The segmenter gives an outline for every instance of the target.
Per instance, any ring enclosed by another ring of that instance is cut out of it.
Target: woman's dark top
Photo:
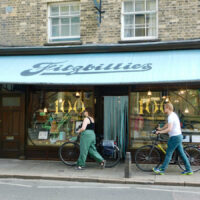
[[[94,130],[95,128],[95,122],[94,124],[88,116],[87,118],[89,119],[90,123],[91,124],[87,124],[86,130]]]

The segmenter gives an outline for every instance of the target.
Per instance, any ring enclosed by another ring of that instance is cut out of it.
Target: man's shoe
[[[183,175],[192,175],[194,173],[191,171],[186,171],[186,170],[180,173]]]
[[[164,171],[160,169],[156,168],[151,169],[154,171],[152,172],[156,172],[155,173],[160,175],[164,175]]]

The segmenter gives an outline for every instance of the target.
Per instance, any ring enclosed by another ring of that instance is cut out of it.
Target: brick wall
[[[0,0],[0,46],[43,46],[47,41],[47,30],[48,26],[47,11],[47,7],[48,3],[57,2],[73,2],[77,0]],[[183,40],[200,38],[200,0],[159,0],[159,20],[158,39],[163,41],[174,40]],[[81,40],[83,44],[96,43],[104,44],[107,43],[118,43],[121,39],[121,5],[122,0],[102,0],[102,8],[105,12],[102,18],[102,22],[100,26],[98,26],[96,16],[96,11],[93,4],[93,0],[80,0],[81,6]]]
[[[180,40],[193,39],[200,38],[200,0],[160,0],[159,3],[159,38],[162,40]]]

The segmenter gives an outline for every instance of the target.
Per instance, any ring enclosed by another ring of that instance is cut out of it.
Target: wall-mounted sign
[[[5,8],[6,14],[12,13],[13,9],[13,7],[12,6],[8,6]]]

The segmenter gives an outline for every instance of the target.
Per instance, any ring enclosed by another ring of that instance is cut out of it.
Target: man
[[[157,174],[163,175],[168,166],[169,163],[175,150],[177,149],[180,156],[184,163],[186,170],[181,173],[184,175],[192,175],[193,173],[188,159],[185,153],[184,152],[182,144],[182,134],[181,130],[180,121],[176,113],[174,112],[173,111],[173,105],[170,103],[168,103],[164,105],[164,111],[168,116],[168,123],[166,124],[161,128],[159,127],[156,133],[157,134],[161,134],[168,133],[169,135],[168,146],[166,151],[166,155],[163,164],[158,168],[153,168],[152,170]]]

